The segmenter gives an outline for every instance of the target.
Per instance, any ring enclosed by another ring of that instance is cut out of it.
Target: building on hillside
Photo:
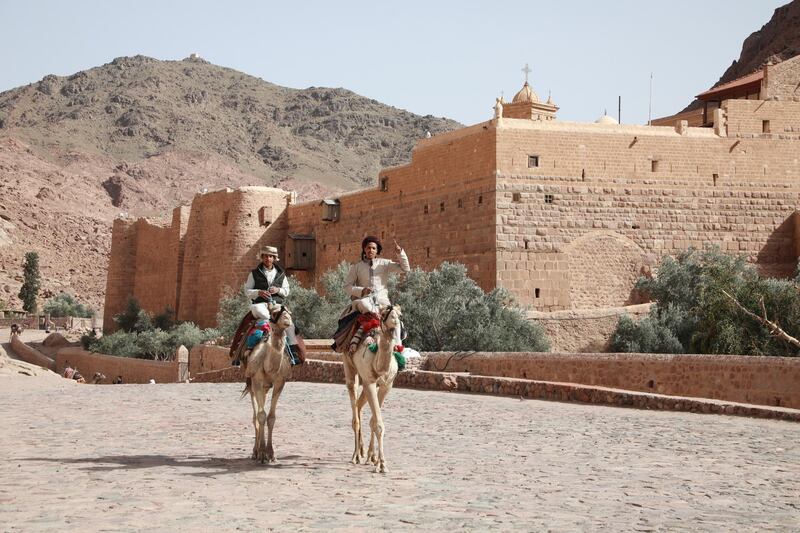
[[[380,171],[375,187],[298,205],[290,192],[252,186],[197,195],[190,206],[175,208],[171,224],[161,226],[145,221],[115,220],[106,294],[104,325],[114,328],[111,318],[123,309],[128,296],[134,296],[152,313],[173,307],[179,319],[212,326],[225,287],[239,287],[257,261],[258,250],[267,243],[279,246],[284,266],[304,284],[315,284],[326,271],[358,257],[360,240],[368,233],[403,244],[413,265],[431,270],[444,261],[464,262],[470,275],[486,290],[505,286],[520,303],[540,311],[607,308],[636,303],[635,280],[664,257],[692,247],[718,246],[726,253],[746,254],[765,274],[789,275],[796,267],[800,246],[800,56],[769,68],[761,81],[759,99],[723,99],[713,110],[712,127],[690,127],[684,119],[664,126],[621,125],[609,116],[592,123],[558,121],[553,101],[542,102],[527,82],[509,104],[498,98],[494,119],[417,141],[409,164]]]

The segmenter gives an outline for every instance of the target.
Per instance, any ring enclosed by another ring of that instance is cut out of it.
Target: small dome
[[[594,122],[598,124],[613,125],[617,125],[619,124],[616,119],[606,114],[605,114],[599,118]]]
[[[512,103],[527,102],[531,102],[538,103],[539,101],[538,97],[534,91],[531,88],[527,81],[526,81],[524,85],[520,91],[513,97]]]

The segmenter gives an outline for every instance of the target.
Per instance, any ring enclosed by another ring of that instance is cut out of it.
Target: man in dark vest
[[[238,366],[242,345],[244,341],[244,337],[258,319],[270,319],[268,307],[269,303],[283,304],[285,298],[289,293],[289,287],[285,272],[280,266],[275,263],[279,260],[277,247],[265,246],[261,251],[261,263],[249,273],[245,286],[246,295],[252,300],[251,310],[243,319],[233,339],[230,352],[234,359],[232,365]],[[298,339],[295,328],[290,328],[287,332],[287,344],[293,364],[303,364],[305,357],[302,341]]]

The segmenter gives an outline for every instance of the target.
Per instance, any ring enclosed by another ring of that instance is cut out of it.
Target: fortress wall
[[[791,216],[800,202],[800,165],[797,157],[800,141],[762,138],[728,139],[692,129],[683,137],[670,128],[612,127],[603,132],[600,125],[542,127],[528,122],[516,128],[516,122],[498,131],[497,232],[497,283],[510,289],[520,302],[541,310],[619,306],[638,303],[638,296],[631,291],[634,282],[664,255],[677,253],[692,246],[719,245],[723,252],[748,254],[765,272],[774,275],[789,275],[798,256]],[[528,168],[528,155],[539,155],[539,167]]]
[[[385,257],[394,258],[392,237],[405,248],[412,266],[430,270],[444,261],[458,261],[467,265],[470,276],[486,290],[493,288],[495,283],[494,238],[494,176],[495,170],[494,147],[494,130],[483,124],[420,141],[412,154],[411,164],[382,171],[378,179],[388,178],[388,191],[374,189],[340,196],[340,219],[335,222],[322,221],[324,207],[315,202],[289,207],[289,232],[314,235],[316,239],[316,269],[312,272],[291,272],[303,283],[316,283],[325,271],[335,267],[342,261],[352,262],[360,258],[360,242],[365,235],[374,234],[383,240]]]
[[[724,101],[722,106],[727,116],[727,135],[731,137],[751,135],[774,139],[792,139],[796,142],[800,137],[800,102],[771,101],[734,99]],[[769,121],[769,132],[764,130],[764,121]],[[800,88],[795,97],[800,99]]]
[[[795,211],[793,216],[794,222],[794,232],[795,252],[799,259],[800,257],[800,210]]]
[[[109,264],[107,274],[107,282],[105,296],[103,323],[104,332],[110,333],[118,329],[112,317],[123,311],[129,297],[134,295],[134,280],[136,272],[136,250],[137,242],[135,222],[122,219],[116,219],[113,224],[111,250],[109,256]]]
[[[284,242],[286,226],[285,210],[289,193],[278,189],[263,187],[243,187],[236,190],[229,189],[196,196],[192,204],[183,244],[183,262],[180,275],[180,306],[177,319],[194,321],[199,327],[209,327],[215,325],[219,301],[226,287],[236,290],[245,282],[248,273],[258,262],[258,252],[263,245]],[[263,226],[258,215],[262,207],[269,211],[268,220]]]
[[[179,232],[180,228],[173,225],[163,226],[152,224],[142,218],[135,223],[136,245],[136,255],[135,259],[136,269],[132,280],[133,284],[133,295],[138,301],[142,308],[152,314],[162,313],[166,308],[176,311]]]

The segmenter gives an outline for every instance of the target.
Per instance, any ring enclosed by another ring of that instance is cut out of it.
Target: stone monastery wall
[[[690,247],[720,246],[723,252],[747,254],[769,274],[789,275],[797,263],[796,231],[791,217],[800,201],[800,142],[795,138],[783,139],[774,134],[760,134],[746,138],[722,138],[705,128],[688,128],[683,135],[668,127],[609,126],[598,124],[550,124],[505,119],[498,131],[497,229],[498,283],[511,289],[520,301],[541,310],[607,307],[640,303],[631,290],[636,279],[663,255],[677,253]],[[782,104],[798,117],[791,123],[800,127],[800,104]],[[538,166],[528,167],[529,156],[535,156]],[[747,123],[734,115],[737,124]]]
[[[322,221],[325,206],[315,202],[289,206],[288,213],[290,233],[313,234],[316,239],[316,269],[300,274],[302,282],[313,283],[328,270],[334,268],[342,261],[354,262],[361,255],[360,242],[365,235],[373,234],[382,239],[385,257],[394,258],[393,237],[405,248],[412,266],[430,270],[444,261],[458,261],[466,264],[470,275],[487,291],[495,286],[494,236],[495,202],[494,192],[495,160],[494,153],[495,131],[486,124],[480,124],[453,133],[420,141],[412,154],[412,164],[381,171],[378,188],[340,196],[340,218],[336,221]],[[289,265],[292,258],[291,246],[287,246]]]
[[[745,254],[767,275],[790,275],[795,268],[800,247],[800,149],[800,102],[786,96],[789,84],[775,81],[771,90],[784,96],[775,100],[730,100],[723,102],[716,128],[656,127],[501,118],[419,141],[408,165],[386,169],[378,177],[376,187],[330,199],[294,205],[292,194],[278,189],[247,187],[198,195],[190,207],[176,209],[171,225],[158,226],[146,221],[115,221],[104,316],[106,330],[114,329],[113,316],[124,308],[127,296],[134,296],[154,314],[169,306],[177,310],[177,318],[212,326],[225,287],[238,288],[258,261],[259,250],[267,244],[279,247],[282,265],[303,284],[316,284],[327,270],[359,258],[361,238],[371,233],[383,239],[385,257],[394,257],[393,237],[405,247],[412,265],[431,270],[444,261],[461,261],[485,291],[500,285],[510,290],[520,303],[539,311],[617,307],[642,301],[632,289],[638,276],[650,274],[660,258],[693,247],[719,246],[723,252]],[[791,64],[774,75],[796,68]]]

